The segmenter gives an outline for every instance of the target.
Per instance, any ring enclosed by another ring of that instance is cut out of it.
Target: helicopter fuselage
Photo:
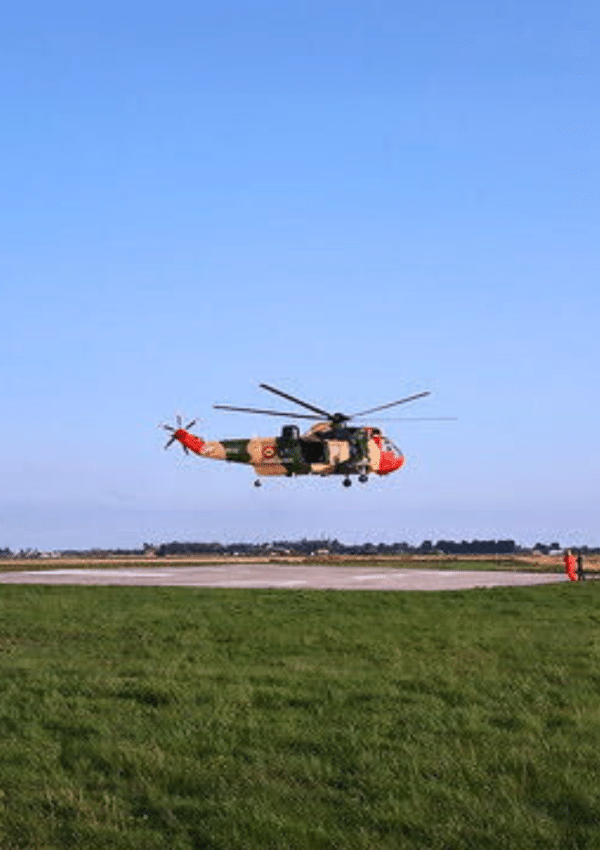
[[[365,476],[371,473],[386,475],[402,467],[404,460],[403,453],[376,427],[352,427],[343,423],[337,424],[320,422],[301,435],[296,425],[287,425],[283,427],[279,436],[205,441],[181,427],[172,434],[183,446],[201,457],[251,465],[259,476],[340,475],[348,476],[354,474]]]

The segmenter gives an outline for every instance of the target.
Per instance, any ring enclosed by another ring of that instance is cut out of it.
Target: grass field
[[[477,848],[599,848],[600,840],[600,581],[581,584],[437,593],[407,593],[6,586],[0,588],[0,844],[1,850],[67,848],[182,848],[250,849],[255,848]]]

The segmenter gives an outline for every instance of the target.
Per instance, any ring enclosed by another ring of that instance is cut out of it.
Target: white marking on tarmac
[[[380,579],[388,579],[396,576],[396,573],[375,573],[371,574],[352,576],[351,578],[356,581],[362,581]]]
[[[108,577],[147,578],[150,576],[161,578],[172,578],[173,572],[143,572],[125,569],[121,570],[108,570],[100,569],[96,570],[90,569],[64,569],[62,570],[32,571],[24,571],[20,574],[24,576],[65,576]]]

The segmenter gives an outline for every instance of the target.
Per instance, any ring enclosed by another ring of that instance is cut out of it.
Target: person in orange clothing
[[[577,565],[575,556],[572,554],[570,549],[566,549],[563,560],[564,562],[566,574],[570,581],[577,581],[577,576],[576,569]]]

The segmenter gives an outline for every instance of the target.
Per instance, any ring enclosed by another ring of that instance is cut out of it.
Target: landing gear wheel
[[[254,483],[254,487],[258,488],[262,486],[262,482],[258,479],[257,479],[252,483]]]
[[[351,478],[347,477],[342,482],[344,487],[350,487],[352,484]]]
[[[368,482],[368,475],[364,474],[360,474],[358,478],[358,481],[363,484]]]

